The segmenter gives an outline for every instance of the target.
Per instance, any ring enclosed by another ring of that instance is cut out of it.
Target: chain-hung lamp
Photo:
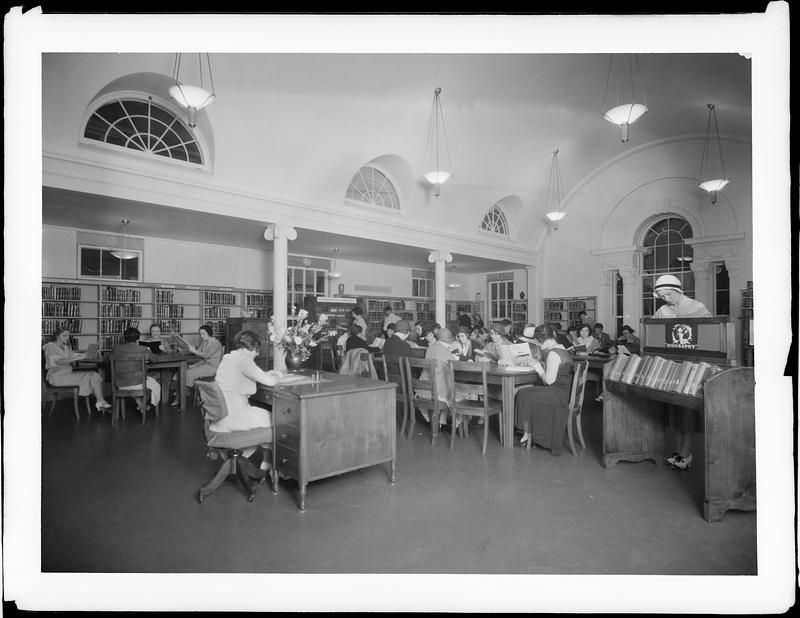
[[[431,184],[435,186],[435,197],[440,196],[440,185],[447,181],[453,173],[447,170],[453,170],[444,122],[440,97],[442,88],[438,87],[434,91],[433,101],[429,120],[423,164],[425,169],[424,178]]]
[[[616,58],[613,53],[610,58],[603,100],[603,115],[606,120],[621,127],[622,131],[622,143],[629,142],[629,126],[642,117],[648,110],[641,81],[638,58],[635,54],[628,55],[627,64],[624,58]],[[610,88],[615,89],[615,97],[609,104],[615,105],[609,109],[606,108]]]
[[[718,191],[722,190],[729,182],[726,175],[717,118],[714,104],[707,104],[709,111],[706,131],[698,178],[698,186],[711,194],[711,203],[716,204]],[[713,119],[713,135],[712,132],[712,117]]]
[[[331,271],[330,271],[328,276],[333,279],[337,279],[342,277],[343,273],[337,269],[337,260],[339,252],[339,248],[334,248],[333,253],[333,258]]]
[[[448,288],[454,289],[459,288],[461,287],[461,283],[453,279],[451,279],[449,283],[447,285]],[[455,275],[456,267],[455,263],[452,263],[451,268],[451,277]]]
[[[122,229],[122,248],[111,251],[111,255],[119,259],[124,260],[132,259],[138,256],[138,253],[127,248],[128,232],[128,225],[131,221],[127,219],[121,219]]]
[[[545,199],[545,215],[553,224],[553,229],[557,231],[559,222],[566,214],[563,206],[564,194],[563,183],[562,181],[558,156],[560,150],[556,149],[553,154],[550,172]]]
[[[182,83],[180,79],[182,57],[183,53],[177,53],[175,58],[172,77],[176,84],[169,88],[169,95],[180,105],[188,110],[188,125],[193,129],[196,125],[197,110],[201,109],[212,103],[216,97],[214,89],[209,53],[197,54],[198,60],[199,86]],[[184,69],[184,78],[190,70]],[[211,89],[210,91],[206,89],[207,84]],[[205,68],[203,61],[205,56]]]

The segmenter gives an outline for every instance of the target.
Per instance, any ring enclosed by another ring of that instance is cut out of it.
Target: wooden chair
[[[446,406],[438,399],[438,391],[435,378],[436,363],[435,359],[422,359],[405,356],[401,358],[405,365],[406,389],[409,399],[409,421],[408,438],[412,435],[415,422],[415,412],[418,408],[421,411],[428,410],[430,415],[431,433],[431,442],[435,443],[438,434],[439,424],[439,416],[442,412],[442,408]],[[423,371],[427,375],[426,379],[421,378]],[[423,391],[425,396],[420,396],[420,391]],[[426,397],[430,393],[430,398]]]
[[[339,369],[339,373],[343,375],[353,375],[377,380],[378,378],[372,355],[369,351],[359,348],[347,351],[343,358],[341,367]]]
[[[46,358],[42,352],[41,365],[41,385],[42,407],[43,409],[49,399],[51,404],[48,416],[52,416],[59,394],[72,394],[74,413],[76,420],[80,420],[79,403],[79,386],[53,386],[47,382]],[[88,395],[85,400],[88,415],[91,415],[91,407]]]
[[[573,437],[573,423],[576,424],[579,441],[582,447],[586,447],[582,432],[581,414],[588,371],[588,361],[579,361],[575,365],[572,388],[569,407],[569,414],[567,428],[569,446],[573,455],[577,454]]]
[[[130,398],[140,398],[142,407],[142,425],[145,424],[149,398],[149,390],[146,385],[147,372],[146,367],[146,360],[144,354],[129,358],[116,356],[111,353],[110,363],[111,367],[112,411],[111,426],[115,425],[120,415],[124,421],[126,414],[126,408],[125,399]],[[142,378],[140,388],[122,388],[117,382],[117,376],[120,371],[128,374],[138,372]],[[156,419],[159,415],[160,401],[155,407]]]
[[[210,426],[212,422],[222,420],[228,413],[223,393],[215,382],[200,381],[194,384],[200,394],[204,423],[204,432],[208,457],[212,459],[222,459],[223,463],[213,479],[198,490],[197,499],[201,504],[203,499],[217,489],[230,475],[234,475],[247,494],[249,503],[253,501],[256,488],[252,480],[265,480],[267,476],[248,459],[242,455],[243,449],[254,447],[263,449],[264,445],[269,445],[271,466],[269,474],[273,494],[278,493],[278,480],[276,464],[276,434],[273,427],[265,427],[246,430],[226,432],[214,432]]]
[[[384,381],[391,382],[397,384],[396,395],[396,401],[402,405],[402,418],[400,430],[401,436],[404,432],[409,418],[409,399],[407,389],[407,384],[405,374],[405,364],[402,360],[402,357],[381,354],[378,358],[379,365],[382,369],[382,374]]]
[[[480,363],[453,360],[449,361],[446,375],[450,389],[451,432],[450,443],[450,448],[453,448],[457,428],[456,419],[457,415],[483,418],[483,435],[482,454],[486,453],[489,429],[489,416],[502,414],[502,401],[494,399],[490,396],[487,377],[488,363]],[[468,372],[474,374],[475,381],[462,381],[456,380],[456,372]],[[459,393],[471,397],[460,400],[456,399]],[[466,435],[466,423],[465,421],[462,435]],[[480,382],[476,381],[480,375]]]

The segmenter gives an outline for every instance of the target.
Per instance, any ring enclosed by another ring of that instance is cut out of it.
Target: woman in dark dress
[[[571,356],[555,339],[553,329],[546,325],[539,325],[535,329],[533,338],[540,342],[541,349],[546,358],[544,367],[539,361],[533,361],[533,369],[540,377],[542,384],[520,390],[516,397],[515,408],[515,419],[517,427],[525,427],[526,421],[528,429],[523,435],[520,442],[525,444],[530,438],[537,444],[550,449],[552,455],[560,455],[563,445],[567,424],[574,366]]]

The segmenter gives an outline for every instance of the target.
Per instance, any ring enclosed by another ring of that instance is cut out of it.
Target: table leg
[[[305,508],[306,490],[307,487],[306,483],[299,482],[298,505],[298,509],[301,513],[305,512]]]
[[[515,393],[514,380],[514,376],[502,376],[503,419],[501,435],[501,443],[504,448],[513,448],[514,405],[514,397]]]
[[[169,392],[171,376],[171,368],[164,368],[160,370],[161,396],[161,403],[163,404],[162,409],[169,404]]]
[[[186,411],[186,401],[185,388],[184,386],[186,382],[186,363],[182,362],[179,366],[178,375],[178,381],[179,401],[181,411]]]

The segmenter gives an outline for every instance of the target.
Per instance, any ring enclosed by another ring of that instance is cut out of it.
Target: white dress
[[[277,384],[280,379],[272,372],[265,372],[255,364],[253,352],[241,348],[224,355],[217,369],[215,381],[223,393],[228,411],[228,415],[220,421],[211,423],[210,428],[218,432],[229,432],[271,426],[270,411],[249,405],[249,396],[256,393],[258,383],[270,386]]]

